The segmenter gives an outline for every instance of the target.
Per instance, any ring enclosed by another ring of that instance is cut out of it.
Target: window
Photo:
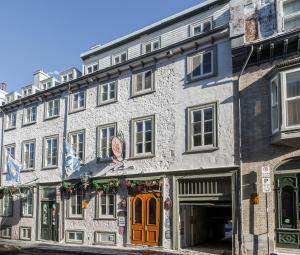
[[[288,30],[292,29],[297,28],[300,26],[300,4],[299,0],[285,0],[281,3],[283,3],[283,24],[284,30]]]
[[[88,66],[87,67],[87,73],[89,74],[94,72],[98,70],[99,66],[98,67],[98,63],[94,63]]]
[[[195,36],[200,34],[205,33],[211,30],[212,28],[212,20],[210,17],[210,19],[203,21],[195,23],[190,26],[191,31],[190,32],[191,36]]]
[[[20,227],[20,239],[23,240],[31,240],[31,227]]]
[[[83,195],[82,191],[75,191],[70,195],[69,202],[69,218],[81,218],[83,217],[83,213],[82,204]]]
[[[106,244],[115,245],[116,241],[116,233],[112,232],[95,232],[95,243],[98,244]]]
[[[283,82],[285,87],[284,92],[285,90],[285,97],[286,119],[286,126],[288,127],[299,126],[300,124],[300,71],[299,69],[297,70],[293,70],[283,73]]]
[[[11,239],[12,230],[11,227],[6,226],[2,226],[1,229],[1,238]]]
[[[26,170],[30,169],[34,169],[35,157],[35,141],[27,141],[23,143],[23,156],[22,154],[23,162],[23,169]]]
[[[154,91],[154,77],[153,72],[152,70],[148,70],[140,73],[138,73],[133,75],[132,80],[133,84],[132,85],[133,90],[132,91],[132,96],[142,94],[149,92]]]
[[[206,76],[214,74],[215,70],[214,69],[214,51],[212,50],[208,50],[193,55],[188,57],[188,68],[190,81],[198,78],[206,77]]]
[[[83,243],[83,239],[84,233],[83,231],[67,231],[67,242],[72,243]]]
[[[32,93],[32,89],[30,88],[26,89],[23,90],[23,94],[25,97],[31,95]]]
[[[11,144],[13,145],[8,145],[4,146],[5,150],[4,149],[3,168],[3,172],[5,173],[7,170],[7,159],[8,155],[11,155],[12,158],[15,158],[15,144]]]
[[[99,87],[99,96],[98,100],[99,104],[102,104],[111,102],[116,101],[117,95],[117,82],[115,81],[113,82],[112,82],[104,84],[100,84]]]
[[[98,157],[100,157],[102,159],[108,159],[112,157],[113,156],[112,152],[112,148],[111,143],[113,136],[117,135],[116,134],[116,123],[113,124],[104,126],[102,126],[98,127],[98,142],[99,140],[98,149]]]
[[[85,134],[84,130],[80,130],[82,131],[78,131],[70,133],[69,140],[70,138],[70,145],[72,146],[74,153],[76,157],[80,158],[81,161],[84,161],[84,154],[85,138]]]
[[[58,136],[52,136],[54,137],[49,137],[45,138],[44,143],[44,167],[56,167],[58,163]]]
[[[2,199],[0,199],[1,207],[1,216],[9,217],[13,216],[13,199],[12,195],[8,194],[4,194]]]
[[[158,38],[150,42],[145,43],[144,46],[144,53],[149,53],[159,49],[160,47],[160,39]]]
[[[68,77],[69,76],[65,75],[63,77],[63,82],[67,82],[68,81]]]
[[[71,73],[69,74],[68,75],[68,79],[69,81],[73,80],[73,74]]]
[[[24,188],[20,191],[22,192],[21,203],[21,215],[24,217],[32,217],[33,213],[33,196],[32,189],[26,188]]]
[[[11,129],[16,127],[16,117],[17,113],[15,112],[11,113],[8,113],[7,116],[6,121],[7,119],[6,124],[6,129]]]
[[[272,127],[272,131],[273,133],[279,130],[279,111],[278,106],[279,108],[278,97],[278,79],[276,76],[271,82],[271,119],[272,119],[271,123]]]
[[[203,148],[207,148],[216,147],[216,107],[214,103],[213,105],[209,105],[189,108],[188,111],[189,116],[188,117],[189,125],[188,129],[189,135],[188,133],[189,139],[189,150],[195,150]]]
[[[47,118],[51,118],[59,116],[60,99],[59,101],[59,99],[55,99],[50,101],[49,101],[45,103],[45,116],[46,120]]]
[[[71,111],[77,111],[85,108],[85,95],[86,95],[85,91],[78,91],[80,92],[76,92],[70,95],[71,97],[70,108],[71,106]]]
[[[113,194],[100,194],[102,195],[98,195],[98,217],[101,218],[114,218],[115,216],[115,195]]]
[[[114,56],[113,58],[114,62],[114,64],[119,64],[124,62],[127,61],[127,52],[123,52],[119,54]]]
[[[24,119],[24,124],[28,124],[36,122],[37,114],[37,107],[35,106],[31,106],[24,109],[24,116],[23,121]]]
[[[47,81],[49,82],[42,83],[42,89],[44,90],[48,89],[52,87],[52,82],[51,81]]]
[[[133,133],[132,137],[133,139],[133,149],[132,147],[133,156],[153,155],[154,153],[154,116],[149,116],[151,117],[147,117],[139,119],[134,119],[132,122],[133,129],[132,127]]]

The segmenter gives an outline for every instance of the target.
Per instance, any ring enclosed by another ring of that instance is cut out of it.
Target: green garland
[[[106,182],[101,181],[97,180],[93,180],[92,182],[92,186],[96,191],[111,192],[116,192],[118,189],[120,185],[119,181],[118,179],[114,179]]]

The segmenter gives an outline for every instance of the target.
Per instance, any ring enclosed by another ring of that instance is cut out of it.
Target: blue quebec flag
[[[22,167],[15,159],[10,156],[12,155],[8,155],[7,160],[7,166],[6,181],[9,182],[20,183],[20,174]]]
[[[80,160],[79,158],[75,156],[74,152],[70,144],[65,140],[64,140],[65,160],[64,165],[65,163],[65,172],[67,176],[69,176],[75,172],[80,170]]]

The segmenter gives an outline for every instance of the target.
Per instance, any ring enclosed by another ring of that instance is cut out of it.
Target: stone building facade
[[[210,248],[215,248],[215,242],[226,243],[222,250],[238,253],[238,227],[239,217],[237,211],[238,170],[236,134],[236,124],[234,120],[234,85],[232,80],[231,49],[229,34],[229,2],[211,0],[163,20],[105,45],[94,47],[81,55],[83,62],[82,74],[77,70],[71,69],[62,72],[60,81],[40,71],[34,74],[33,84],[26,88],[26,95],[13,93],[2,109],[5,113],[3,137],[1,208],[1,238],[6,238],[35,241],[41,240],[89,245],[114,245],[118,247],[133,245],[146,245],[178,250],[194,247],[206,242]],[[23,164],[20,186],[16,188],[6,181],[5,165],[8,153]],[[81,162],[80,171],[66,176],[64,156],[64,139],[70,143]],[[116,158],[112,153],[112,140],[115,136],[124,152]]]
[[[299,104],[299,83],[300,79],[299,66],[299,1],[231,1],[231,30],[234,78],[237,90],[236,112],[240,116],[240,131],[242,187],[241,229],[242,237],[241,247],[244,254],[295,254],[299,249],[298,174],[300,169],[299,130],[300,119]]]

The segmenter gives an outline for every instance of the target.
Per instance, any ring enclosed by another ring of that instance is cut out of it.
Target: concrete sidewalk
[[[58,254],[82,254],[87,255],[100,254],[113,255],[122,254],[120,255],[134,254],[138,255],[140,254],[144,255],[149,254],[159,254],[157,255],[163,254],[168,255],[181,254],[185,254],[181,252],[174,252],[174,251],[157,248],[143,247],[144,246],[138,247],[129,247],[119,248],[104,246],[88,246],[71,244],[59,243],[52,243],[37,241],[33,242],[29,242],[18,240],[0,240],[0,247],[9,249],[11,248],[20,250],[26,254],[31,254],[27,252],[33,251],[33,255],[37,251],[45,252],[46,254],[50,252],[52,253],[54,252]]]

